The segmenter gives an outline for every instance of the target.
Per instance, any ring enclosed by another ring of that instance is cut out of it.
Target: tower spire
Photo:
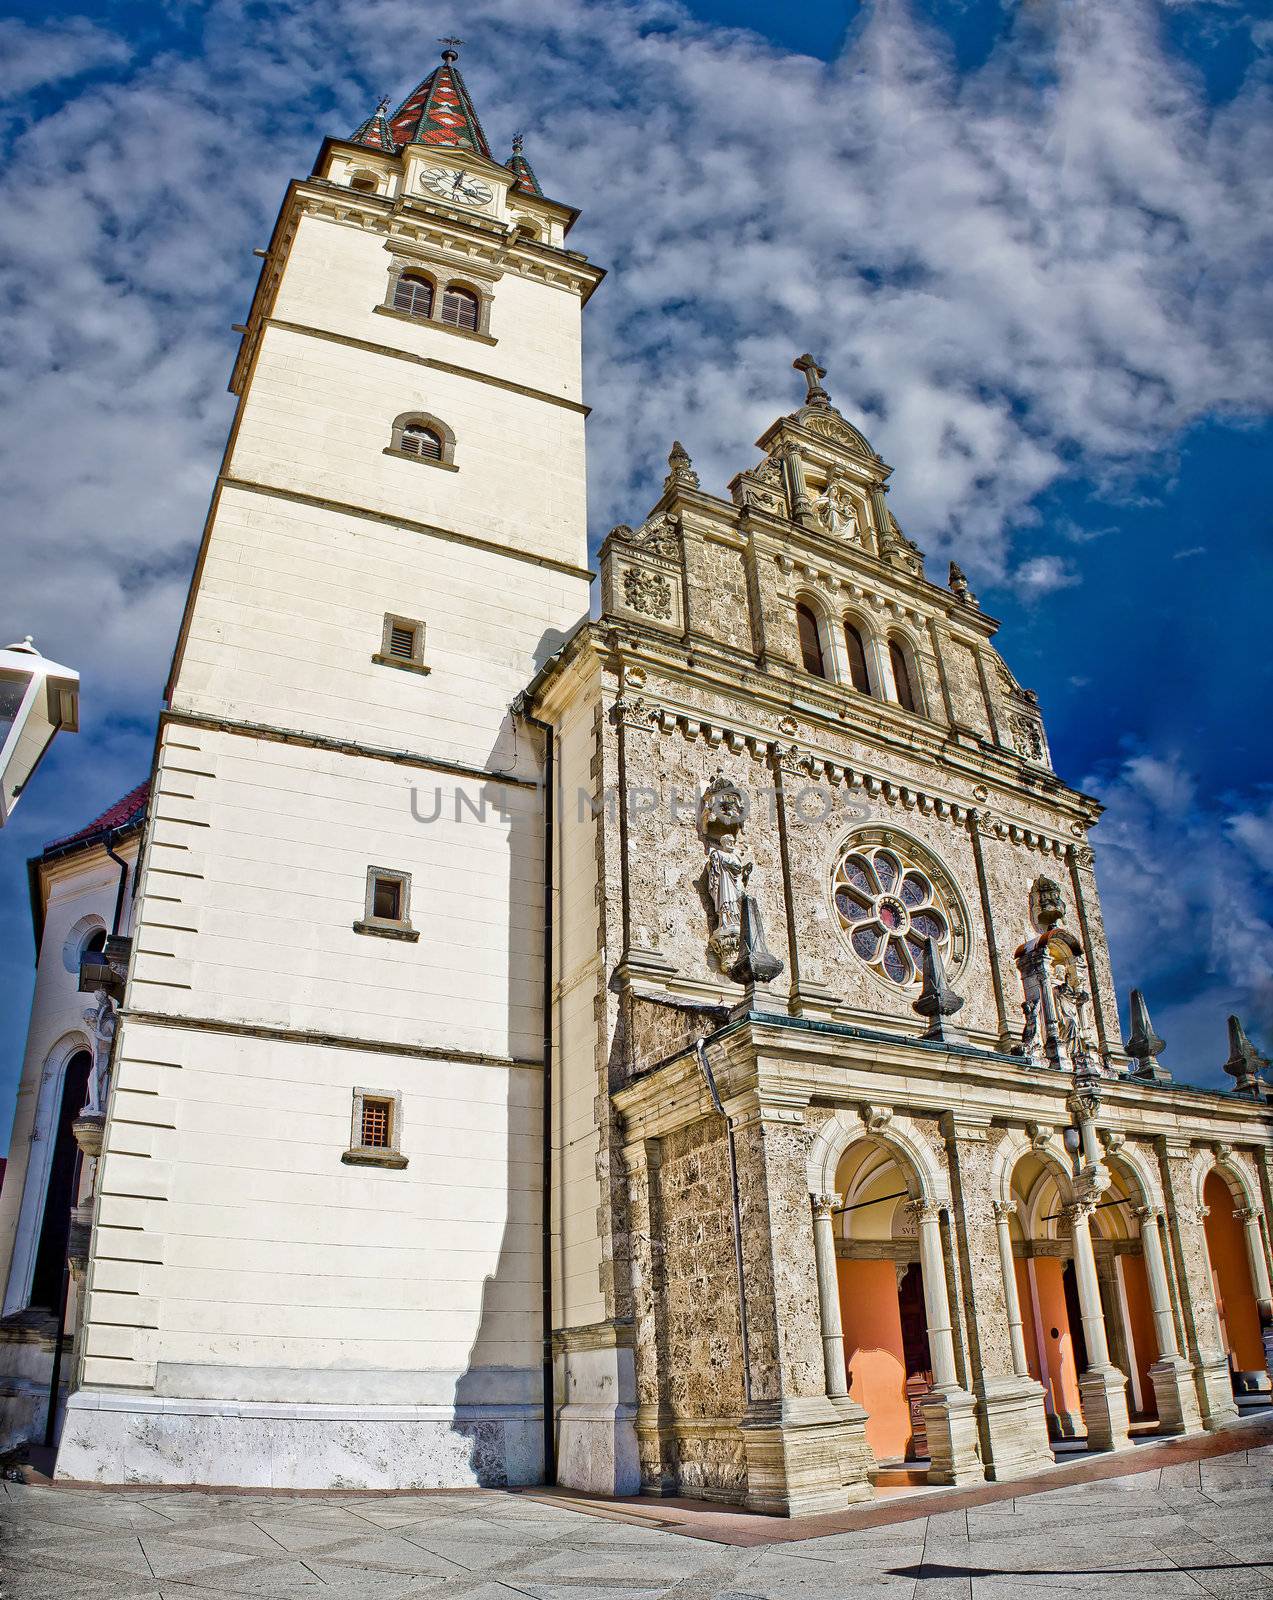
[[[531,166],[523,151],[523,136],[520,132],[514,135],[512,145],[512,154],[505,165],[515,176],[513,187],[542,197],[543,191]]]
[[[395,153],[396,148],[386,115],[390,97],[385,96],[372,114],[351,134],[349,142],[380,150],[390,154]]]
[[[444,45],[441,63],[412,92],[387,121],[396,146],[414,143],[471,150],[490,159],[490,148],[456,63],[458,59],[457,48],[463,41],[448,38],[438,41]]]

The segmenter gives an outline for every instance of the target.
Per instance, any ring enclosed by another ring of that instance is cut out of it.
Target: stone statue
[[[96,1004],[84,1011],[83,1016],[93,1035],[93,1063],[88,1082],[88,1097],[80,1115],[87,1116],[103,1116],[105,1111],[111,1053],[117,1022],[114,1004],[104,990],[98,989],[95,993]]]
[[[852,540],[857,538],[857,513],[852,499],[843,484],[832,481],[815,501],[815,508],[823,525],[831,535]]]
[[[711,847],[708,858],[708,889],[715,912],[716,924],[712,937],[712,944],[723,966],[728,966],[737,954],[741,933],[741,904],[745,888],[753,869],[753,863],[743,861],[737,850],[737,836],[733,833],[723,833]]]

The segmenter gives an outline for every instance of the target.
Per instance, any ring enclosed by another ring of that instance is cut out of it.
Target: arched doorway
[[[1236,1199],[1227,1180],[1217,1168],[1208,1173],[1203,1183],[1204,1230],[1222,1337],[1233,1377],[1240,1373],[1263,1374],[1267,1367],[1257,1290],[1251,1273],[1250,1246],[1246,1224],[1250,1209],[1241,1195]]]
[[[85,1103],[92,1058],[88,1050],[80,1050],[70,1058],[64,1070],[62,1092],[56,1120],[50,1133],[53,1143],[29,1303],[56,1312],[60,1310],[62,1286],[70,1224],[70,1213],[75,1202],[81,1156],[71,1128]]]
[[[921,1403],[935,1386],[916,1217],[912,1199],[919,1185],[896,1153],[868,1138],[851,1145],[839,1159],[835,1187],[842,1200],[835,1221],[838,1290],[850,1397],[867,1411],[866,1439],[877,1461],[882,1463],[925,1460],[929,1452]]]
[[[1081,1311],[1069,1207],[1073,1198],[1072,1184],[1060,1160],[1051,1152],[1033,1149],[1016,1160],[1010,1180],[1009,1226],[1026,1358],[1030,1375],[1042,1385],[1049,1435],[1056,1442],[1086,1437],[1081,1380],[1090,1363]],[[1157,1400],[1151,1371],[1160,1355],[1151,1290],[1143,1254],[1139,1212],[1144,1209],[1140,1186],[1111,1162],[1110,1184],[1091,1213],[1090,1236],[1099,1292],[1101,1318],[1111,1366],[1128,1378],[1127,1401],[1130,1418],[1144,1422],[1157,1418]]]

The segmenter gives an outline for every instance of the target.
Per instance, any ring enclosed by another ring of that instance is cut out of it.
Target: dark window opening
[[[419,424],[411,424],[403,428],[400,447],[403,452],[424,459],[441,460],[443,452],[442,439],[434,430]]]
[[[909,712],[917,712],[917,706],[913,687],[905,656],[901,647],[896,641],[889,641],[889,654],[893,672],[898,703]]]
[[[825,678],[826,674],[823,650],[817,618],[808,606],[801,604],[796,607],[801,656],[804,669],[811,674]]]
[[[844,627],[849,663],[850,680],[853,687],[863,693],[870,694],[871,690],[864,645],[860,631],[851,623],[846,621]]]
[[[400,880],[389,878],[376,878],[373,886],[372,909],[373,916],[379,919],[397,921],[401,921],[402,897],[403,886]]]

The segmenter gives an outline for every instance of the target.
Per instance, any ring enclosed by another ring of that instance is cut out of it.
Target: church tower
[[[160,732],[82,1293],[79,1368],[59,1455],[59,1475],[95,1480],[390,1487],[534,1481],[542,1471],[540,1271],[543,895],[542,750],[510,704],[588,611],[580,312],[603,273],[565,243],[577,212],[545,195],[521,147],[496,160],[450,49],[394,113],[384,104],[348,138],[325,140],[311,176],[290,184],[267,250],[230,383],[238,404],[184,613]]]

